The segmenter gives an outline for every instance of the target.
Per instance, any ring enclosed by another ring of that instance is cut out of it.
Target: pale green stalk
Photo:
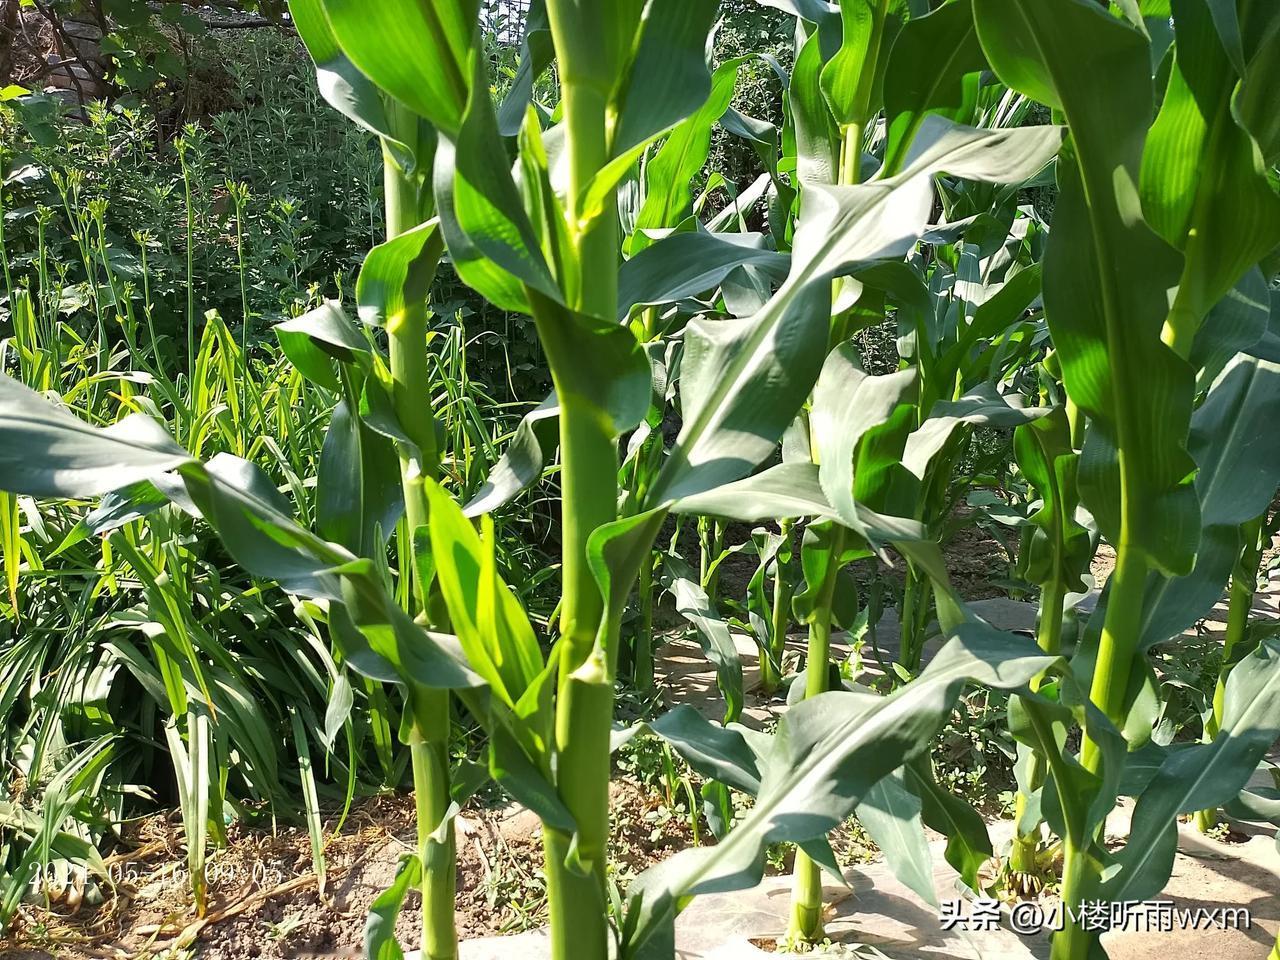
[[[823,582],[819,587],[810,621],[805,676],[806,680],[805,699],[815,697],[827,691],[833,599],[845,537],[844,528],[837,525],[833,530],[830,548],[831,554]],[[817,943],[823,937],[823,893],[820,867],[802,849],[795,852],[791,909],[787,940],[793,945]],[[862,145],[862,126],[851,124],[843,129],[840,150],[838,179],[841,184],[854,184],[860,180],[860,164]],[[833,303],[842,281],[833,282]]]
[[[1148,566],[1146,560],[1132,544],[1129,533],[1130,502],[1125,471],[1121,471],[1121,533],[1117,547],[1117,565],[1111,577],[1108,603],[1089,698],[1118,728],[1123,726],[1125,705],[1124,699],[1137,650]],[[1103,865],[1092,855],[1087,838],[1066,837],[1064,841],[1064,859],[1061,889],[1062,901],[1066,908],[1076,909],[1081,902],[1095,898]],[[1067,911],[1064,929],[1053,937],[1051,960],[1086,960],[1095,934],[1083,929]],[[1091,773],[1100,774],[1103,762],[1100,746],[1086,734],[1081,749],[1081,763]],[[1126,452],[1121,444],[1120,455],[1122,462]]]
[[[1015,800],[1014,822],[1016,826],[1008,867],[1016,877],[1036,878],[1041,872],[1039,858],[1041,837],[1039,823],[1032,829],[1022,830],[1021,824],[1028,800],[1027,795],[1020,791]],[[1040,617],[1037,635],[1037,643],[1046,653],[1057,655],[1061,648],[1061,632],[1065,595],[1065,588],[1057,576],[1042,586]],[[1028,778],[1032,790],[1042,786],[1046,772],[1045,759],[1039,751],[1034,751],[1031,756]],[[1038,689],[1043,681],[1041,676],[1033,679],[1030,685],[1033,692]],[[1055,561],[1054,570],[1059,566]]]
[[[818,593],[809,627],[808,647],[805,674],[805,699],[815,697],[829,690],[828,675],[832,621],[832,607],[845,536],[844,528],[837,526],[833,531],[830,547],[830,560]],[[813,943],[823,939],[823,893],[820,868],[803,850],[796,850],[793,874],[792,909],[788,933],[789,942]]]
[[[555,344],[563,339],[547,327],[558,320],[535,308],[535,316],[561,403],[560,432],[562,500],[562,598],[560,660],[555,722],[556,789],[577,825],[577,848],[571,852],[569,835],[548,827],[543,830],[553,960],[606,960],[609,940],[606,883],[609,824],[608,794],[613,693],[606,663],[594,648],[604,612],[603,600],[587,562],[587,541],[596,529],[617,519],[617,456],[610,416],[562,383],[559,374],[581,359],[557,356]],[[610,20],[618,11],[585,9],[570,0],[550,0],[547,6],[560,69],[568,172],[566,211],[576,270],[562,279],[572,308],[604,318],[617,315],[617,222],[612,193],[598,216],[585,219],[580,205],[584,187],[608,159],[607,118],[613,66],[600,48],[605,42],[600,21]],[[575,853],[578,866],[566,862]]]
[[[422,861],[422,950],[424,960],[454,960],[457,954],[454,902],[456,883],[456,853],[452,822],[445,822],[450,800],[449,762],[450,702],[448,691],[416,688],[410,693],[413,724],[410,736],[420,857]],[[439,460],[430,394],[430,373],[427,352],[427,303],[419,301],[406,304],[404,311],[387,318],[388,347],[392,379],[392,404],[402,429],[421,454],[417,463],[402,451],[400,461],[408,541],[400,546],[416,558],[415,532],[425,528],[429,517],[423,478],[438,476]],[[423,209],[417,185],[405,176],[390,154],[384,151],[387,238],[391,240],[421,223]],[[411,145],[416,142],[419,121],[406,110],[393,105],[392,114],[398,140]],[[414,576],[413,611],[420,615],[426,608],[428,599],[420,594]],[[435,257],[442,253],[437,233]]]
[[[652,690],[654,685],[653,631],[654,625],[654,602],[653,559],[651,555],[640,567],[638,582],[638,591],[641,620],[633,645],[633,680],[638,690],[646,692]]]
[[[791,602],[791,593],[784,574],[780,549],[775,568],[774,588],[771,613],[770,646],[765,656],[761,657],[761,689],[766,693],[772,693],[780,684],[782,663],[785,652]],[[785,520],[780,522],[780,534],[784,540],[784,548],[790,540],[793,521]]]
[[[6,245],[5,228],[5,202],[3,184],[5,172],[4,156],[0,156],[0,266],[3,270],[6,297],[11,307],[13,300],[13,286],[9,259]]]
[[[184,200],[186,215],[186,319],[187,341],[187,375],[189,383],[194,375],[195,361],[195,323],[194,284],[194,210],[189,167],[186,160],[187,144],[180,139],[176,144],[180,161],[184,190]],[[193,417],[189,428],[193,431],[197,428]]]

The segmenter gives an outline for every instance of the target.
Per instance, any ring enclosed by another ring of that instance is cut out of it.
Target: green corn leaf
[[[870,789],[855,809],[856,816],[883,853],[886,861],[898,880],[928,903],[937,905],[937,894],[933,878],[933,864],[924,830],[921,799],[904,783],[904,773],[900,770],[883,778]]]
[[[517,137],[520,195],[543,256],[552,265],[563,289],[569,287],[577,270],[577,261],[569,231],[568,218],[560,192],[552,181],[552,169],[564,155],[566,131],[562,124],[544,133],[539,119],[531,106]]]
[[[1198,370],[1198,387],[1212,384],[1228,362],[1239,352],[1246,352],[1264,359],[1280,360],[1280,356],[1268,356],[1266,342],[1271,315],[1270,290],[1261,270],[1256,267],[1247,272],[1231,291],[1211,309],[1197,335],[1191,351],[1191,362]]]
[[[831,581],[835,583],[830,609],[832,623],[838,627],[850,624],[857,615],[858,590],[845,567],[854,561],[871,555],[865,545],[855,538],[844,538],[837,555],[837,533],[840,525],[833,523],[812,523],[806,527],[801,543],[800,557],[804,587],[792,597],[792,613],[800,624],[811,625],[820,617],[820,596],[823,584]],[[799,702],[805,695],[805,683],[798,680],[789,686],[788,703]],[[827,689],[839,687],[832,677]]]
[[[1222,726],[1214,741],[1171,752],[1138,801],[1134,811],[1129,841],[1117,855],[1121,870],[1104,885],[1103,895],[1112,900],[1141,899],[1156,896],[1164,887],[1172,870],[1177,841],[1177,816],[1182,813],[1215,808],[1235,799],[1280,732],[1280,641],[1271,638],[1238,664],[1228,678]]]
[[[802,28],[798,27],[796,60],[787,92],[787,104],[795,140],[796,177],[803,186],[835,183],[838,179],[840,133],[822,91],[820,79],[825,62],[823,51],[823,37],[820,31],[812,29],[803,34],[804,40],[800,42]]]
[[[497,120],[500,133],[505,137],[516,137],[525,121],[526,112],[533,94],[534,83],[546,70],[554,59],[555,53],[551,35],[545,0],[531,0],[524,24],[520,63],[512,80],[511,85],[499,108]]]
[[[1013,275],[977,307],[968,323],[952,345],[934,365],[934,377],[938,383],[953,383],[959,373],[968,384],[970,357],[979,344],[1002,334],[1019,321],[1041,294],[1041,265],[1037,263]]]
[[[399,466],[394,444],[365,424],[359,410],[353,411],[348,401],[342,400],[333,409],[317,469],[316,500],[316,528],[323,538],[343,545],[357,555],[375,555],[377,530],[392,530],[403,510],[403,500],[399,477]]]
[[[341,383],[332,366],[332,359],[344,364],[366,364],[372,352],[370,345],[347,317],[338,301],[327,301],[320,306],[301,316],[276,324],[273,328],[282,349],[292,364],[312,383],[335,392],[341,390]]]
[[[1000,78],[1016,90],[1063,112],[1071,128],[1075,162],[1058,164],[1061,189],[1044,264],[1044,303],[1067,390],[1092,421],[1081,464],[1080,492],[1109,541],[1120,542],[1119,489],[1123,483],[1130,508],[1125,539],[1159,569],[1176,575],[1191,570],[1198,524],[1190,479],[1195,468],[1184,446],[1194,390],[1192,369],[1161,341],[1170,290],[1177,284],[1181,259],[1139,217],[1138,176],[1143,139],[1134,132],[1145,130],[1152,112],[1148,41],[1141,33],[1094,4],[1077,0],[974,0],[975,20],[984,51]],[[1115,450],[1124,448],[1123,478]]]
[[[1237,73],[1212,28],[1210,10],[1202,0],[1176,0],[1173,6],[1177,42],[1174,62],[1160,111],[1148,135],[1142,161],[1140,188],[1144,214],[1157,232],[1186,255],[1177,300],[1168,323],[1191,338],[1211,307],[1263,256],[1280,244],[1280,197],[1269,180],[1267,167],[1253,138],[1232,117],[1232,99],[1237,86]]]
[[[462,123],[474,75],[473,60],[479,56],[479,0],[441,0],[426,4],[411,0],[389,0],[370,5],[359,0],[321,0],[334,38],[350,61],[377,86],[430,122],[448,136],[455,137]]]
[[[994,384],[984,383],[954,401],[942,401],[934,404],[922,426],[908,437],[903,454],[903,464],[914,476],[923,479],[938,454],[959,426],[969,425],[997,428],[1019,427],[1047,415],[1050,408],[1019,406],[1023,399],[1015,394],[1000,395]]]
[[[1079,456],[1071,446],[1070,427],[1064,410],[1057,409],[1048,415],[1017,428],[1014,434],[1014,455],[1019,468],[1040,499],[1040,506],[1028,519],[1035,529],[1027,549],[1027,559],[1024,574],[1029,581],[1041,584],[1057,581],[1072,591],[1085,589],[1080,578],[1093,554],[1092,540],[1088,532],[1076,519],[1078,500],[1075,480]]]
[[[490,738],[489,771],[492,777],[503,786],[514,799],[539,816],[545,827],[557,830],[571,836],[577,830],[574,819],[555,789],[546,770],[534,763],[506,725],[491,725],[488,731]]]
[[[752,146],[767,172],[767,183],[771,185],[781,209],[790,211],[795,197],[795,191],[788,181],[781,176],[779,169],[779,155],[781,139],[778,129],[773,123],[743,114],[731,106],[720,118],[720,125],[725,132],[745,140]],[[770,232],[779,246],[785,238],[785,224],[776,223],[770,217]],[[789,79],[783,76],[784,83]]]
[[[968,802],[946,790],[937,783],[929,759],[920,758],[904,766],[905,786],[920,799],[922,819],[925,825],[943,834],[947,839],[944,855],[948,863],[957,871],[963,883],[972,889],[978,889],[978,871],[994,854],[986,823],[982,817]]]
[[[407,309],[426,303],[443,248],[438,220],[431,220],[403,233],[388,241],[372,248],[366,257],[357,280],[356,293],[360,318],[366,324],[377,327],[394,326]]]
[[[725,484],[705,492],[677,499],[672,506],[673,513],[720,517],[744,522],[801,517],[834,518],[835,513],[820,484],[817,465],[809,462],[792,462],[778,464],[743,479]]]
[[[484,64],[478,57],[473,65],[475,78],[459,128],[442,140],[438,148],[434,170],[434,190],[443,236],[458,276],[501,309],[530,313],[527,287],[555,300],[561,296],[513,177],[507,149],[499,134],[494,108],[484,80]],[[539,158],[525,150],[521,158],[526,179],[531,175],[527,165]],[[544,168],[538,177],[550,178]]]
[[[134,520],[147,515],[170,502],[168,497],[157,489],[153,483],[143,480],[106,495],[101,500],[98,507],[88,513],[67,535],[50,556],[58,555],[90,535],[100,535],[108,533]]]
[[[610,139],[609,158],[582,187],[578,207],[585,219],[594,219],[610,203],[614,188],[633,167],[648,145],[704,105],[712,88],[705,50],[717,7],[715,0],[646,0],[641,14],[638,0],[627,0],[600,14],[608,24],[607,32],[594,34],[582,19],[590,9],[579,7],[579,24],[575,36],[561,38],[572,49],[560,51],[561,69],[567,61],[574,64],[575,72],[587,71],[610,78],[602,84],[598,79],[593,85],[609,93],[610,112],[618,118]],[[599,42],[602,36],[621,35],[631,55],[627,58],[610,52],[610,44]]]
[[[451,770],[450,785],[450,797],[453,803],[463,807],[490,779],[487,767],[464,758]]]
[[[1264,163],[1273,167],[1280,155],[1280,112],[1277,108],[1277,92],[1280,88],[1280,31],[1270,30],[1263,38],[1245,69],[1233,105],[1234,115],[1238,123],[1248,131],[1258,144]]]
[[[1075,688],[1072,696],[1085,706],[1072,709],[1039,693],[1035,695],[1023,694],[1010,706],[1011,732],[1015,738],[1050,758],[1051,768],[1041,795],[1041,807],[1046,821],[1057,834],[1083,850],[1093,843],[1096,829],[1112,809],[1121,790],[1128,746],[1119,730]],[[1091,773],[1073,756],[1066,753],[1064,746],[1067,728],[1078,723],[1103,752],[1104,764],[1101,776]],[[1074,686],[1074,682],[1068,675],[1062,682]],[[1036,718],[1034,723],[1025,718]]]
[[[677,612],[694,626],[704,653],[715,668],[718,688],[725,702],[725,723],[737,721],[743,705],[743,678],[741,661],[727,624],[715,609],[705,590],[694,579],[693,571],[678,557],[670,556],[665,558],[662,567],[667,579],[667,587],[673,596]]]
[[[905,370],[882,376],[871,376],[863,372],[856,349],[850,340],[841,344],[828,355],[814,390],[810,422],[822,490],[845,526],[857,530],[859,508],[854,499],[854,466],[858,447],[864,435],[885,423],[899,406],[912,401],[916,393],[917,379],[915,370]]]
[[[822,68],[819,78],[819,84],[835,122],[842,128],[851,124],[861,128],[878,112],[882,98],[882,88],[889,51],[902,24],[896,10],[888,4],[866,0],[840,0],[842,35],[841,45]]]
[[[653,721],[633,726],[626,731],[628,737],[646,731],[653,733],[672,745],[697,773],[708,779],[718,781],[753,796],[758,793],[760,782],[758,758],[738,727],[723,726],[712,723],[690,705],[683,703]]]
[[[824,493],[817,463],[790,462],[776,465],[742,480],[726,484],[709,491],[674,501],[671,509],[675,513],[717,517],[744,522],[805,517],[817,519],[838,520],[874,544],[892,543],[925,538],[924,528],[914,520],[877,513],[856,500],[846,514],[838,515]]]
[[[482,540],[455,502],[434,481],[425,481],[430,509],[431,552],[435,561],[438,582],[449,611],[451,623],[472,668],[513,708],[544,670],[543,657],[531,624],[515,595],[497,574],[492,520],[485,516],[486,541]]]
[[[894,260],[883,260],[853,269],[844,279],[839,298],[833,309],[840,313],[847,303],[859,303],[863,290],[869,288],[885,295],[892,301],[904,307],[915,309],[927,309],[931,296],[914,268],[905,262]],[[879,317],[873,310],[872,317]]]
[[[796,234],[789,278],[758,314],[740,320],[692,321],[687,328],[681,399],[685,421],[671,456],[651,491],[652,502],[690,496],[740,478],[769,455],[818,378],[828,335],[831,279],[864,264],[903,255],[923,232],[930,214],[933,175],[944,170],[969,179],[1022,181],[1044,165],[1056,150],[1062,132],[1053,126],[994,132],[960,128],[939,117],[927,117],[903,173],[887,180],[850,187],[810,187]]]
[[[361,672],[376,679],[390,679],[411,687],[454,690],[472,710],[482,701],[476,691],[483,686],[483,679],[468,666],[457,638],[423,629],[409,618],[390,596],[371,561],[357,560],[336,568],[333,572],[341,578],[342,607],[352,629],[342,630],[346,661]]]
[[[347,673],[344,669],[334,679],[329,695],[324,719],[323,742],[327,750],[333,751],[339,734],[350,721],[352,709],[354,705],[354,690]]]
[[[854,499],[880,512],[913,516],[920,498],[919,481],[901,462],[907,439],[918,418],[918,412],[914,404],[902,404],[897,407],[885,422],[866,431],[858,448],[854,474]]]
[[[655,509],[607,523],[593,531],[587,542],[587,561],[605,604],[607,615],[602,618],[596,641],[596,649],[604,652],[608,675],[612,678],[616,675],[619,651],[619,636],[606,631],[617,629],[643,564],[652,562],[651,550],[653,541],[666,517],[666,509]]]
[[[305,596],[341,599],[341,582],[328,571],[352,559],[351,553],[308,532],[293,521],[288,504],[257,465],[222,453],[203,465],[192,463],[183,468],[180,487],[189,498],[190,509],[214,527],[233,556],[252,574],[278,580],[286,590]],[[169,484],[160,487],[173,498]]]
[[[618,78],[613,94],[613,111],[617,118],[610,155],[615,158],[630,154],[701,108],[712,90],[712,79],[706,63],[707,37],[717,13],[717,0],[647,0],[634,42],[635,53],[623,76]],[[582,45],[598,45],[598,38],[583,34]],[[614,19],[621,21],[623,17],[614,14]]]
[[[193,459],[170,438],[157,422],[142,414],[133,414],[102,430],[89,426],[73,414],[8,376],[0,374],[0,485],[8,491],[42,497],[84,497],[109,492],[178,467]]]
[[[1266,511],[1280,481],[1280,446],[1273,442],[1275,425],[1280,417],[1280,365],[1241,354],[1224,370],[1191,420],[1190,450],[1199,468],[1195,482],[1202,524],[1194,569],[1185,577],[1150,579],[1145,597],[1141,645],[1143,649],[1181,634],[1207,613],[1221,597],[1240,549],[1239,526]]]
[[[364,933],[364,956],[372,960],[403,960],[404,954],[395,935],[396,924],[410,890],[416,889],[421,885],[422,864],[416,855],[407,855],[401,859],[391,886],[376,897],[370,905]]]
[[[630,329],[615,322],[576,312],[534,293],[534,308],[538,331],[552,372],[556,392],[562,404],[587,402],[594,409],[602,411],[610,418],[616,435],[638,426],[649,411],[652,387],[651,366],[647,355]]]
[[[729,106],[734,93],[739,68],[748,58],[739,58],[720,65],[712,76],[710,95],[693,113],[673,128],[660,148],[644,166],[645,198],[636,219],[629,251],[635,254],[651,244],[644,231],[663,228],[681,222],[692,211],[692,184],[709,157],[713,125]]]
[[[645,248],[623,264],[619,272],[619,321],[625,320],[635,307],[668,304],[715,289],[735,270],[745,267],[755,268],[780,281],[786,277],[790,264],[789,255],[763,248],[759,234],[715,234],[699,230],[673,234]]]
[[[646,941],[667,942],[675,915],[686,898],[707,890],[727,891],[753,887],[761,877],[767,843],[779,840],[799,841],[821,836],[841,822],[880,780],[927,750],[932,734],[943,721],[966,682],[977,682],[1008,689],[1018,688],[1055,661],[1041,654],[1030,641],[1002,634],[978,624],[964,624],[917,680],[884,698],[840,691],[823,694],[793,706],[781,721],[762,762],[763,780],[755,806],[716,847],[683,851],[639,877],[629,891],[629,907],[623,926],[623,957],[639,957]]]
[[[828,0],[757,0],[761,5],[778,9],[798,18],[817,24],[827,24],[837,20],[839,12],[839,6],[835,3]]]
[[[1217,37],[1231,62],[1240,73],[1244,71],[1245,56],[1241,33],[1241,26],[1236,4],[1231,0],[1206,0],[1205,6],[1209,11]],[[1163,4],[1168,9],[1161,12],[1174,13],[1173,3]]]
[[[1231,818],[1252,822],[1265,822],[1280,826],[1280,789],[1265,787],[1243,790],[1236,799],[1224,804],[1224,810]]]
[[[484,484],[463,508],[464,515],[471,518],[496,510],[541,477],[545,465],[557,443],[560,407],[554,393],[522,418],[507,448],[489,473]]]
[[[1130,752],[1126,759],[1125,770],[1120,789],[1120,795],[1134,797],[1140,795],[1147,787],[1165,761],[1170,750],[1181,749],[1189,744],[1173,744],[1167,747],[1161,746],[1153,740],[1148,740],[1142,746]]]
[[[290,0],[289,7],[292,20],[316,68],[317,83],[320,93],[331,106],[362,127],[379,136],[394,156],[398,165],[409,175],[419,166],[414,150],[394,137],[381,94],[376,87],[344,54],[329,23],[323,0]]]
[[[975,31],[971,3],[960,2],[943,5],[929,15],[908,21],[898,35],[889,54],[884,80],[886,135],[883,169],[887,176],[898,172],[925,114],[936,113],[958,122],[969,120],[976,105],[981,72],[988,67]]]

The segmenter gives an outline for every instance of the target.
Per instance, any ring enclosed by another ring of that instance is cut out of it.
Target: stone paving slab
[[[1217,960],[1258,960],[1266,955],[1280,927],[1280,854],[1272,837],[1260,833],[1246,843],[1226,844],[1201,836],[1189,825],[1183,824],[1173,874],[1161,897],[1182,910],[1228,906],[1249,908],[1252,922],[1248,929],[1178,929],[1162,932],[1129,929],[1106,934],[1103,942],[1112,960],[1169,960],[1173,958],[1213,958]],[[831,940],[847,949],[827,956],[876,956],[869,951],[859,952],[858,945],[873,947],[890,960],[1043,960],[1049,956],[1048,933],[1022,937],[1008,929],[1007,917],[1001,931],[942,931],[937,910],[900,884],[881,861],[849,870],[847,890],[827,881],[826,896],[831,910],[825,925]],[[749,960],[790,956],[764,949],[786,930],[790,892],[789,877],[771,877],[752,890],[698,897],[677,919],[677,960]],[[550,953],[544,931],[463,942],[459,960],[548,960]],[[955,875],[942,859],[942,843],[931,844],[935,865],[935,885],[942,900],[958,896]],[[1121,808],[1108,823],[1109,836],[1127,830],[1127,812]],[[1013,825],[1005,821],[992,825],[993,843],[1006,842]]]

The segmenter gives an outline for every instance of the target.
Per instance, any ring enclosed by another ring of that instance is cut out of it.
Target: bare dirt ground
[[[159,816],[140,822],[128,836],[135,849],[109,859],[117,885],[100,906],[70,907],[65,896],[49,906],[23,905],[15,937],[0,943],[2,960],[135,960],[193,957],[202,960],[283,960],[302,957],[360,957],[364,923],[371,901],[392,883],[401,856],[413,848],[415,832],[411,797],[375,797],[357,803],[340,833],[329,837],[325,847],[326,884],[320,893],[305,828],[233,830],[227,849],[217,852],[207,871],[210,890],[208,914],[201,920],[192,910],[179,822]],[[458,928],[461,939],[513,933],[539,926],[545,919],[541,838],[536,818],[518,808],[470,809],[458,819]],[[625,778],[614,783],[615,868],[625,879],[693,841],[686,822],[662,814],[660,799]],[[411,894],[396,928],[403,944],[416,943],[418,898]]]

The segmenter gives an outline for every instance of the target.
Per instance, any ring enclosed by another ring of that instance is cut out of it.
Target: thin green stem
[[[1258,565],[1261,559],[1261,532],[1264,516],[1242,525],[1241,534],[1244,546],[1232,575],[1230,585],[1228,615],[1221,666],[1216,680],[1211,712],[1205,722],[1204,738],[1206,742],[1214,740],[1221,728],[1227,682],[1234,663],[1235,650],[1246,640],[1250,615],[1256,590]],[[1197,812],[1195,822],[1200,832],[1206,832],[1217,823],[1217,810],[1207,809]]]
[[[1138,646],[1147,571],[1146,559],[1131,544],[1127,535],[1127,511],[1122,506],[1121,535],[1117,549],[1117,565],[1111,577],[1107,609],[1090,691],[1090,699],[1118,728],[1123,726],[1126,694]],[[1101,880],[1101,865],[1091,853],[1092,837],[1065,837],[1062,896],[1065,910],[1095,896]],[[1085,960],[1097,934],[1083,929],[1067,913],[1064,928],[1053,937],[1052,960]],[[1081,762],[1088,772],[1101,773],[1103,755],[1099,745],[1086,734],[1081,749]],[[1122,488],[1122,505],[1128,501]]]
[[[184,188],[184,198],[186,217],[186,319],[187,341],[187,375],[189,383],[194,375],[195,365],[195,326],[194,273],[194,209],[189,166],[186,161],[186,146],[179,149],[180,163]],[[196,418],[192,417],[190,427],[193,436],[196,429]]]
[[[416,712],[414,737],[410,745],[415,789],[415,805],[417,817],[418,852],[423,866],[422,948],[424,960],[455,960],[458,948],[454,918],[454,902],[456,890],[456,853],[454,832],[450,823],[441,838],[436,834],[447,815],[450,799],[447,789],[442,791],[440,787],[449,783],[449,697],[432,695],[421,699],[421,707]]]
[[[772,693],[780,683],[790,617],[791,593],[783,565],[782,554],[787,548],[791,537],[792,521],[783,520],[780,525],[780,531],[785,543],[775,560],[775,570],[770,629],[770,647],[761,661],[761,688],[766,693]]]
[[[646,692],[652,690],[654,685],[654,660],[653,641],[654,611],[653,559],[651,555],[641,565],[639,576],[638,591],[640,610],[640,624],[633,643],[633,660],[632,669],[633,681],[639,691]]]
[[[427,960],[453,960],[458,952],[453,905],[456,886],[453,823],[445,821],[450,801],[449,744],[451,709],[448,691],[421,688],[414,691],[414,723],[410,740],[423,871],[422,884],[423,953]],[[392,379],[392,404],[401,428],[419,451],[417,459],[401,450],[400,465],[408,541],[400,546],[412,556],[415,574],[425,559],[417,555],[417,533],[426,527],[429,514],[423,479],[438,476],[439,460],[430,390],[431,379],[426,344],[428,311],[426,301],[407,303],[403,311],[387,318],[388,347]],[[424,213],[417,184],[405,176],[396,162],[384,148],[384,180],[389,240],[418,225]],[[416,118],[400,107],[394,107],[393,120],[400,142],[414,144],[418,126]],[[429,601],[418,586],[424,579],[415,575],[411,596],[415,613],[424,614]],[[438,259],[443,249],[437,236],[434,249],[426,252]]]
[[[2,267],[5,284],[5,290],[7,301],[12,309],[13,297],[13,286],[9,259],[6,245],[5,228],[5,206],[3,184],[3,179],[5,172],[4,165],[0,162],[0,267]]]
[[[816,599],[815,608],[810,622],[805,677],[805,699],[813,698],[829,690],[828,671],[832,624],[832,608],[845,536],[844,527],[833,528],[829,562]],[[801,850],[796,850],[793,874],[792,909],[788,937],[792,942],[817,943],[823,936],[822,914],[823,902],[821,877],[819,865]]]
[[[1024,827],[1023,820],[1029,799],[1021,790],[1015,800],[1015,834],[1012,845],[1009,864],[1010,870],[1021,883],[1026,884],[1025,878],[1036,878],[1040,872],[1039,854],[1041,837],[1040,822]],[[1056,576],[1042,586],[1040,614],[1037,636],[1038,646],[1047,653],[1058,655],[1061,647],[1061,632],[1065,590],[1060,578]],[[1037,789],[1043,785],[1046,771],[1046,762],[1041,750],[1032,750],[1027,776],[1031,789]],[[1038,690],[1044,679],[1041,675],[1033,678],[1030,684],[1032,691]]]

